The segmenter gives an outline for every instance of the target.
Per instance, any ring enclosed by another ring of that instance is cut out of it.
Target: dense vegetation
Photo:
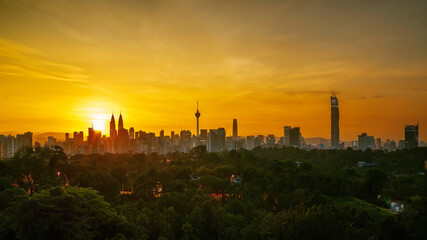
[[[0,161],[0,239],[427,239],[427,177],[425,173],[424,163],[427,158],[427,148],[421,148],[387,153],[380,151],[307,151],[291,148],[257,148],[251,151],[242,150],[219,153],[207,153],[205,147],[197,147],[186,153],[173,153],[165,155],[125,154],[79,155],[69,157],[59,148],[21,149],[13,158]],[[390,200],[399,201],[405,205],[404,211],[398,214],[388,211]],[[376,166],[358,167],[358,161],[377,164]],[[230,182],[231,175],[241,176],[241,183]],[[119,194],[123,189],[131,194]]]

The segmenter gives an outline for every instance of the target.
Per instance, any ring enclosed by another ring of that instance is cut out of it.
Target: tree
[[[18,239],[103,239],[112,238],[119,234],[125,235],[129,240],[136,238],[135,233],[132,229],[132,226],[122,218],[118,216],[115,210],[95,191],[89,188],[80,188],[72,187],[66,188],[58,187],[54,187],[34,194],[23,201],[18,203],[13,207],[16,212],[15,226]]]

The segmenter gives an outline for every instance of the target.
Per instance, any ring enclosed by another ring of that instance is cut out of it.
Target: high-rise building
[[[52,136],[48,136],[48,140],[45,145],[49,147],[53,147],[57,144],[57,140],[56,138]]]
[[[206,146],[207,145],[208,135],[207,129],[202,129],[201,128],[200,133],[199,143]]]
[[[376,141],[376,148],[377,150],[381,150],[382,148],[381,138],[377,138]]]
[[[98,153],[100,149],[101,137],[101,131],[98,131],[93,128],[93,126],[89,128],[88,129],[88,136],[87,140],[88,144],[88,153]]]
[[[123,118],[121,114],[120,113],[118,124],[118,128],[117,147],[117,152],[120,153],[124,153],[128,152],[129,140],[129,133],[127,129],[124,129]]]
[[[171,131],[170,136],[170,146],[174,146],[179,145],[175,142],[177,142],[177,136],[176,136],[174,131]]]
[[[246,147],[248,150],[252,150],[255,146],[255,137],[253,136],[247,136],[246,139]]]
[[[129,130],[129,136],[130,140],[134,140],[135,138],[135,131],[133,127],[132,126]]]
[[[398,143],[398,149],[404,149],[405,147],[405,140],[399,140]]]
[[[257,142],[258,143],[260,144],[258,146],[262,145],[264,142],[264,135],[258,135],[257,138],[258,139]]]
[[[15,137],[10,135],[8,136],[3,136],[3,143],[2,154],[2,158],[12,158],[17,150],[15,147],[16,141],[15,142]]]
[[[191,150],[192,144],[191,138],[192,140],[192,135],[190,130],[182,130],[180,133],[180,145],[185,148],[182,150],[187,151]]]
[[[112,115],[110,122],[110,138],[113,138],[117,136],[117,132],[116,128],[114,115]]]
[[[117,132],[116,127],[114,114],[112,114],[110,122],[110,149],[109,149],[112,153],[116,152],[117,146]]]
[[[84,136],[83,131],[79,131],[81,132],[74,132],[73,135],[76,147],[79,147],[83,145],[84,143]]]
[[[339,115],[338,100],[335,93],[332,93],[332,96],[330,97],[331,105],[331,148],[334,149],[338,149],[339,147]]]
[[[360,135],[358,135],[359,149],[363,151],[364,151],[369,148],[370,149],[375,149],[376,147],[375,140],[373,136],[368,136],[367,133],[363,133]]]
[[[210,152],[220,152],[225,146],[225,141],[226,133],[224,128],[219,128],[217,129],[210,129],[209,132],[207,147],[207,150]]]
[[[118,124],[118,130],[123,129],[124,128],[123,119],[121,113],[120,114]]]
[[[195,114],[197,121],[197,131],[196,135],[197,137],[197,141],[199,141],[199,118],[201,115],[201,114],[198,109],[198,101],[197,103],[197,109]]]
[[[207,133],[207,129],[201,129],[200,132],[200,140],[205,140],[206,142],[208,134]]]
[[[284,126],[284,146],[290,146],[290,134],[291,126]]]
[[[27,147],[32,147],[32,141],[33,133],[29,132],[27,132],[23,134],[17,134],[16,139],[15,151],[19,150],[20,148]]]
[[[266,139],[266,143],[267,147],[274,147],[276,143],[275,136],[273,135],[268,135]]]
[[[403,147],[410,149],[419,147],[419,126],[418,124],[416,125],[406,125],[405,128],[405,146]]]
[[[384,144],[384,149],[389,150],[387,151],[392,151],[396,150],[396,144],[394,140],[390,140],[388,138]]]
[[[209,132],[209,134],[207,146],[207,151],[212,152],[220,152],[221,150],[218,143],[219,139],[218,134],[218,130],[216,129],[210,129]]]
[[[290,129],[290,137],[289,142],[290,140],[290,146],[300,148],[301,146],[300,140],[301,136],[300,129],[299,127],[295,127]]]
[[[238,138],[238,132],[237,119],[233,119],[233,140],[237,140]]]

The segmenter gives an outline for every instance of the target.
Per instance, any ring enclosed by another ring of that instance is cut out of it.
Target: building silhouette
[[[124,153],[128,152],[129,140],[129,134],[128,130],[124,128],[124,126],[122,114],[120,114],[118,123],[118,127],[117,146],[117,152],[120,153]]]
[[[332,93],[332,96],[330,97],[331,105],[331,148],[334,149],[339,149],[339,139],[340,135],[339,130],[339,115],[338,100],[335,93]]]
[[[290,134],[291,126],[284,126],[284,146],[290,146]]]
[[[198,141],[200,142],[198,143],[206,146],[207,145],[208,135],[207,129],[201,129],[200,131],[200,135]]]
[[[268,135],[266,139],[266,143],[267,147],[274,147],[276,143],[275,136],[273,135]]]
[[[217,129],[211,129],[209,130],[208,143],[207,150],[210,152],[220,152],[225,147],[225,143],[226,133],[224,128],[219,128]]]
[[[382,148],[382,143],[381,138],[377,138],[376,141],[376,148],[377,150],[381,150]]]
[[[247,136],[246,139],[246,147],[248,150],[252,150],[255,146],[255,137],[253,136]]]
[[[300,148],[301,146],[300,140],[301,136],[300,129],[299,127],[293,127],[295,128],[290,128],[290,132],[289,136],[290,146]]]
[[[23,134],[17,134],[16,137],[13,136],[9,134],[8,136],[0,135],[0,159],[13,157],[14,155],[19,149],[24,148],[32,148],[33,146],[32,142],[33,138],[33,133],[31,132],[27,132]]]
[[[188,151],[193,147],[192,144],[192,135],[190,130],[184,130],[180,131],[180,144],[182,147],[182,151]]]
[[[88,144],[88,152],[86,153],[99,153],[100,149],[101,141],[101,131],[94,130],[93,126],[89,128],[88,129],[88,136],[87,140]]]
[[[133,127],[132,126],[129,130],[129,139],[132,140],[135,138],[135,131]]]
[[[115,138],[117,136],[117,132],[115,122],[114,114],[112,114],[110,122],[110,136],[111,138]]]
[[[405,135],[404,148],[410,149],[419,147],[419,126],[418,124],[416,125],[406,125],[405,128]]]
[[[197,131],[196,135],[197,137],[197,141],[199,141],[199,118],[201,115],[201,114],[198,109],[198,101],[197,103],[197,109],[195,114],[197,121]]]
[[[368,149],[372,149],[372,150],[376,148],[376,145],[375,140],[373,136],[368,136],[367,133],[363,133],[360,135],[358,135],[359,149],[363,151],[367,150]]]
[[[114,114],[112,114],[110,122],[110,152],[115,153],[117,149],[117,132],[116,127]]]
[[[237,119],[233,119],[233,140],[237,140],[238,138],[238,132]]]
[[[32,143],[33,133],[31,132],[27,132],[23,134],[17,134],[16,137],[16,145],[15,147],[16,151],[20,149],[20,148],[27,147],[32,147]]]

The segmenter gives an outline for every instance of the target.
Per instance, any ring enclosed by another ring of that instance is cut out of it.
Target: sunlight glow
[[[107,123],[109,119],[110,115],[101,113],[97,112],[99,113],[94,113],[90,114],[90,121],[93,126],[94,129],[96,130],[100,130],[105,133],[107,128]]]
[[[105,132],[105,121],[101,119],[95,119],[97,120],[92,120],[92,122],[94,130],[102,130],[100,131]]]

